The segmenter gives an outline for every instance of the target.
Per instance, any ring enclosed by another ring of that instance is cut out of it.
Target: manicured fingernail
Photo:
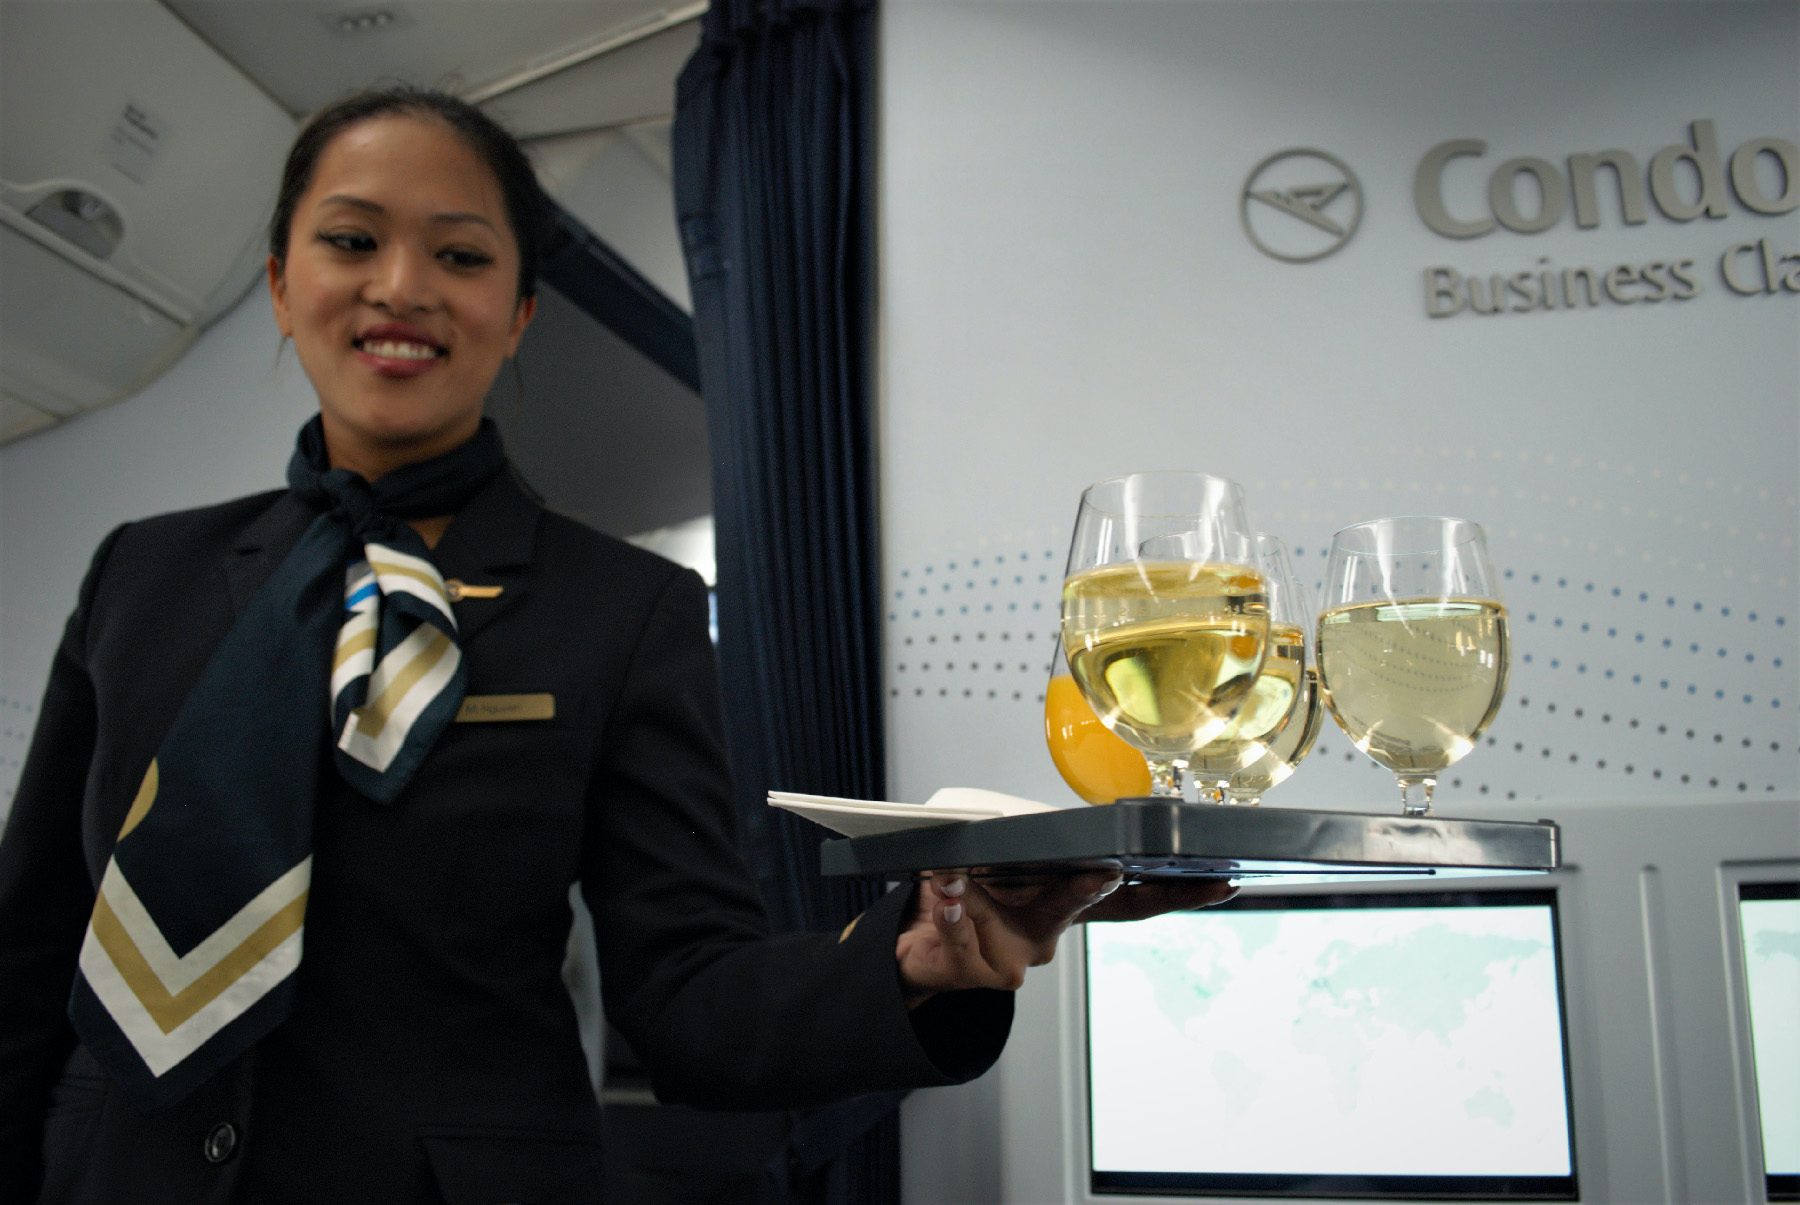
[[[1123,883],[1123,877],[1114,877],[1105,883],[1100,889],[1098,894],[1100,898],[1105,898],[1121,887]]]
[[[960,903],[946,905],[944,912],[944,917],[947,923],[953,925],[959,922],[963,918],[964,906]]]
[[[965,893],[967,886],[967,880],[960,878],[946,879],[939,887],[940,892],[946,896],[954,898],[959,897]]]

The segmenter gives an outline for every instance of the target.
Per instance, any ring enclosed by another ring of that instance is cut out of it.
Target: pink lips
[[[445,351],[435,339],[421,329],[402,323],[385,323],[365,329],[356,339],[356,357],[378,375],[391,378],[413,378],[428,372],[445,358]],[[391,343],[409,345],[412,349],[430,348],[435,354],[415,357],[379,354],[369,348]]]

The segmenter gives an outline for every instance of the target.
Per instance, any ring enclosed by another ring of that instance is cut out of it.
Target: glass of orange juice
[[[1070,788],[1090,804],[1110,804],[1121,798],[1151,794],[1151,773],[1144,755],[1105,727],[1084,697],[1072,675],[1058,638],[1045,695],[1045,734],[1053,762]]]

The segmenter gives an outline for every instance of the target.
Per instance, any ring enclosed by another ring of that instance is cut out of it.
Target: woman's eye
[[[440,256],[455,267],[467,269],[481,267],[493,262],[493,258],[481,252],[469,249],[452,248],[441,251]]]
[[[368,235],[360,232],[320,232],[319,239],[342,251],[349,252],[369,252],[375,249],[375,240]]]

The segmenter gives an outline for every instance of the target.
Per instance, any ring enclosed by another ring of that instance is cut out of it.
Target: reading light
[[[349,36],[369,33],[394,26],[398,21],[396,12],[386,9],[372,9],[332,14],[328,19],[338,33]]]

